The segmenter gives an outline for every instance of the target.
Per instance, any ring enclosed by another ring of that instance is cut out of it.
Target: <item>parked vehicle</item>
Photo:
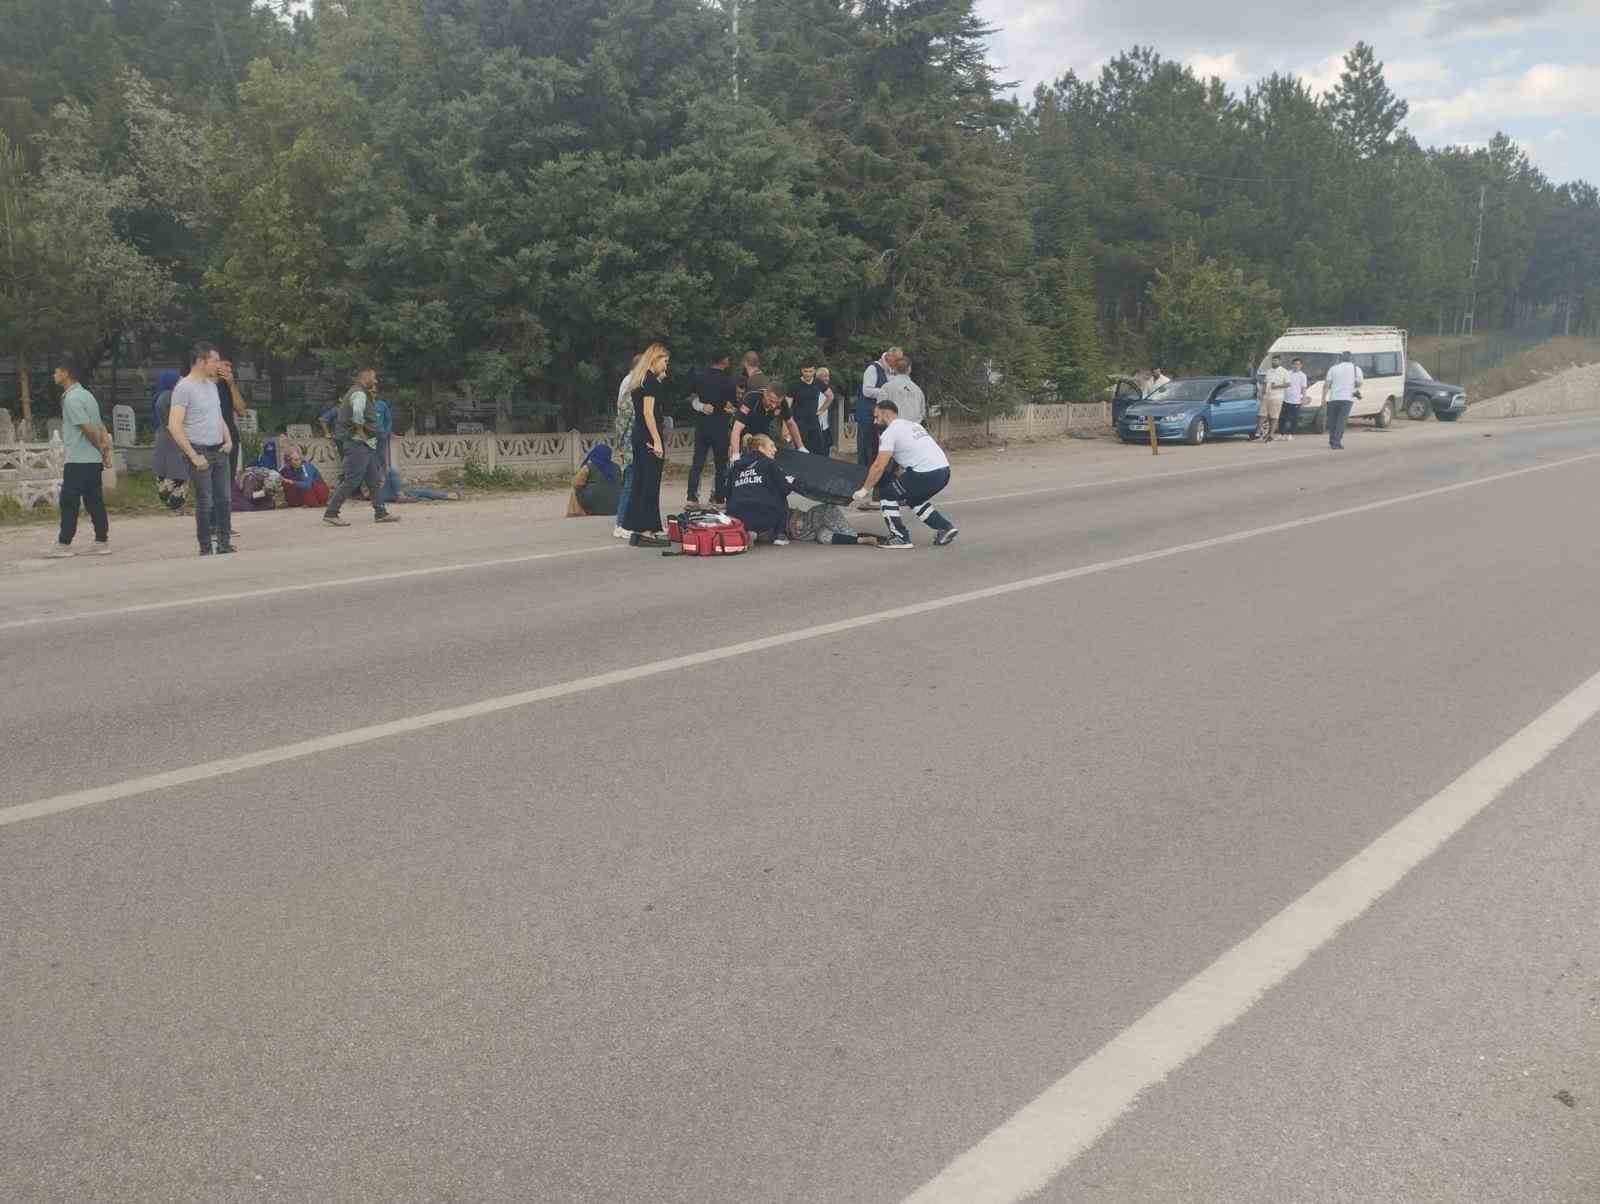
[[[1231,435],[1252,435],[1256,428],[1259,405],[1258,385],[1254,380],[1242,377],[1204,377],[1177,380],[1160,387],[1143,400],[1127,406],[1117,427],[1119,435],[1125,442],[1148,442],[1150,425],[1154,421],[1158,440],[1175,441],[1202,444],[1212,437]]]
[[[1416,361],[1409,361],[1406,379],[1405,411],[1412,420],[1425,420],[1430,411],[1440,420],[1455,421],[1466,408],[1466,394],[1461,386],[1443,383],[1435,380],[1422,364]]]
[[[1326,371],[1348,350],[1364,377],[1360,398],[1352,405],[1351,418],[1371,418],[1378,428],[1387,428],[1402,407],[1406,395],[1407,331],[1393,327],[1293,327],[1274,342],[1258,369],[1258,379],[1263,379],[1274,355],[1280,357],[1286,367],[1296,358],[1302,359],[1309,386],[1302,404],[1300,420],[1320,433],[1326,430]]]

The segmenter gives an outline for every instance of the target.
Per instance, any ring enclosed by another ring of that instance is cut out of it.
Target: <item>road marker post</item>
[[[1156,419],[1155,414],[1150,414],[1147,419],[1149,424],[1150,442],[1152,455],[1159,455],[1159,449]]]

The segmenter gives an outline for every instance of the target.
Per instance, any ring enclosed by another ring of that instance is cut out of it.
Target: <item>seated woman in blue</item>
[[[617,514],[621,485],[621,474],[614,460],[611,447],[604,442],[599,442],[591,449],[574,478],[566,512],[567,517]]]
[[[777,449],[773,440],[765,434],[754,434],[743,438],[743,454],[729,469],[729,485],[726,512],[744,523],[753,540],[784,545],[789,543],[787,529],[788,511],[787,498],[791,490],[792,480],[780,471],[774,461]]]

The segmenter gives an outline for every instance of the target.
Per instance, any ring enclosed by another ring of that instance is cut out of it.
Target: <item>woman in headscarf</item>
[[[329,490],[326,482],[312,463],[304,457],[302,449],[297,445],[290,445],[285,450],[281,474],[285,507],[326,507],[329,497]]]
[[[152,419],[157,427],[153,453],[153,470],[156,477],[159,496],[171,510],[180,510],[187,498],[190,464],[168,430],[172,393],[181,376],[176,371],[166,371],[161,374],[156,385],[151,404]]]
[[[600,441],[588,453],[574,478],[566,513],[567,517],[598,515],[613,515],[617,513],[621,484],[621,474],[613,458],[612,447]]]

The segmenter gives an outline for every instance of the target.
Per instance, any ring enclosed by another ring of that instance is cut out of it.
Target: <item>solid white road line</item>
[[[1257,538],[1277,534],[1598,459],[1599,451],[1318,514],[950,595],[547,686],[168,771],[0,808],[0,826],[179,786],[600,689],[714,663],[897,620]]]
[[[402,570],[193,597],[186,597],[98,610],[54,614],[0,622],[0,631],[50,624],[162,611],[208,604],[392,581],[487,568],[515,565],[550,559],[612,551],[628,545],[616,542],[604,545]]]
[[[624,545],[607,545],[449,564],[199,596],[188,596],[147,603],[92,610],[43,615],[0,622],[0,632],[17,629],[178,609],[215,603],[371,584],[441,574],[499,567],[614,550]],[[1295,451],[1247,461],[1237,461],[1168,471],[1159,469],[1137,475],[1098,479],[997,494],[946,499],[942,504],[960,506],[1129,484],[1135,484],[1283,464]]]
[[[226,602],[393,581],[448,573],[509,566],[543,560],[617,550],[625,544],[613,543],[606,545],[449,564],[199,596],[186,596],[153,602],[0,621],[0,631],[155,612]],[[1268,461],[1232,463],[1043,487],[1036,489],[970,498],[958,498],[946,504],[966,505],[1131,483],[1136,483],[1261,466]]]
[[[1105,1134],[1139,1097],[1203,1050],[1226,1027],[1238,1019],[1466,825],[1524,774],[1539,764],[1600,711],[1600,677],[1597,673],[1180,987],[907,1198],[906,1204],[1010,1204],[1038,1193]]]

